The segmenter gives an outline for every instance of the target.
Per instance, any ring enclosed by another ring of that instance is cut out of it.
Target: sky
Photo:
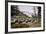
[[[30,17],[32,17],[32,13],[34,16],[34,6],[30,6],[24,5],[18,5],[19,10],[22,12],[24,13],[22,14],[25,14],[29,16]],[[38,10],[36,6],[35,8],[36,14],[38,14]]]

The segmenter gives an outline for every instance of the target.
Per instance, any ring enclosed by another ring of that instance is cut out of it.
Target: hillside
[[[23,12],[17,11],[16,10],[15,15],[14,14],[11,18],[11,28],[22,28],[33,27],[40,27],[41,25],[41,20],[40,22],[41,18],[37,17],[32,18],[34,17],[29,17],[25,14],[21,13]],[[38,18],[39,18],[39,19],[38,20]],[[39,22],[38,23],[38,21],[39,21]]]

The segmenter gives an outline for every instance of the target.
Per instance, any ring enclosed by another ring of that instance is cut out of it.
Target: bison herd
[[[22,18],[17,17],[16,19],[16,17],[11,19],[11,24],[20,24],[31,23],[38,23],[38,19],[34,18],[36,19],[28,18],[24,18],[20,17]]]

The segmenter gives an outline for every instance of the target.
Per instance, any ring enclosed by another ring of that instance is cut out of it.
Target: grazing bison
[[[15,19],[12,18],[11,20],[11,24],[15,24]]]
[[[19,24],[23,22],[21,21],[18,22]]]
[[[15,23],[19,21],[17,20],[16,20]]]
[[[31,22],[31,20],[26,20],[26,23]]]
[[[30,21],[33,23],[35,20]]]

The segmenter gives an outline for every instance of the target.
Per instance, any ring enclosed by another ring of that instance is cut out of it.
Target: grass
[[[14,24],[10,26],[12,27],[10,28],[26,28],[30,26],[26,24]]]

